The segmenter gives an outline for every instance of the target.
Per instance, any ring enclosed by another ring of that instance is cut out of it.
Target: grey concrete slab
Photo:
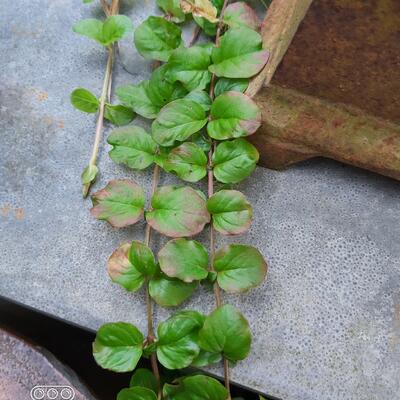
[[[280,173],[260,168],[240,187],[249,197],[255,209],[254,224],[247,235],[230,240],[252,243],[260,248],[269,262],[268,281],[244,296],[224,296],[224,300],[240,308],[250,321],[255,336],[250,357],[233,368],[232,377],[235,381],[286,399],[320,399],[400,400],[400,183],[327,160],[314,160]],[[69,94],[75,87],[84,86],[96,93],[100,92],[106,56],[97,45],[72,33],[71,26],[77,20],[98,13],[95,6],[84,7],[79,0],[16,1],[11,4],[2,3],[0,44],[2,56],[0,68],[1,111],[0,162],[0,223],[1,235],[0,294],[96,330],[105,321],[126,320],[145,328],[143,294],[127,294],[109,280],[105,270],[105,260],[122,240],[142,238],[144,224],[119,231],[89,216],[90,202],[81,200],[80,172],[88,160],[94,133],[94,118],[73,110],[69,103]],[[128,40],[121,44],[122,59],[133,76],[116,65],[116,85],[138,81],[148,73],[149,64],[138,57]],[[137,173],[113,164],[106,153],[107,145],[100,155],[100,178],[94,187],[101,188],[112,178],[130,177],[149,188],[149,172]],[[214,304],[212,294],[202,289],[184,306],[209,312]],[[123,10],[137,25],[147,12],[148,0],[129,1]],[[156,308],[157,321],[166,318],[171,311]],[[172,179],[162,175],[163,184]],[[156,237],[156,247],[164,239]],[[212,368],[220,374],[221,368]]]

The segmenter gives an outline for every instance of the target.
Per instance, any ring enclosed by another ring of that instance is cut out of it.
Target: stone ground
[[[284,399],[319,400],[337,399],[378,400],[400,400],[400,183],[328,160],[314,160],[280,172],[260,168],[238,188],[247,194],[255,210],[255,220],[249,233],[240,238],[219,241],[242,241],[254,244],[263,252],[269,264],[269,277],[263,285],[242,296],[224,295],[224,300],[240,308],[249,320],[255,336],[250,357],[232,369],[232,380]],[[89,157],[94,133],[94,117],[76,112],[69,103],[70,92],[80,85],[100,94],[106,56],[97,45],[71,31],[72,24],[82,18],[100,15],[95,5],[85,6],[78,0],[16,1],[2,9],[0,46],[3,57],[0,67],[1,112],[0,169],[0,213],[1,243],[0,294],[93,329],[108,321],[125,320],[145,328],[143,293],[130,295],[111,283],[105,271],[106,259],[122,240],[143,238],[144,224],[119,231],[89,217],[90,200],[81,200],[80,174]],[[119,63],[116,68],[116,85],[139,81],[149,72],[149,64],[136,54],[128,39],[121,44],[122,61],[132,74],[127,73]],[[94,188],[101,188],[112,178],[130,177],[149,188],[150,172],[137,173],[113,164],[107,154],[107,144],[100,157],[101,176]],[[133,18],[135,26],[151,11],[151,0],[128,1],[122,11]],[[210,312],[214,304],[211,293],[201,289],[184,307]],[[157,309],[156,320],[165,319],[171,311]],[[162,183],[173,181],[163,174]],[[163,241],[156,237],[157,247]]]
[[[54,400],[95,400],[79,380],[73,371],[63,365],[49,353],[45,349],[35,346],[8,332],[0,329],[0,400],[27,400],[31,398],[35,400],[50,398]]]

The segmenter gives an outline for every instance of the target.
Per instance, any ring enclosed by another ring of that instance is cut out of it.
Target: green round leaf
[[[168,70],[167,77],[173,82],[180,81],[188,91],[199,90],[205,89],[211,80],[211,74],[208,70],[211,60],[209,53],[206,48],[198,46],[194,46],[189,48],[181,48],[174,51],[168,61]]]
[[[93,208],[91,210],[91,214],[96,218],[100,220],[105,220],[115,227],[124,227],[135,223],[142,218],[144,210],[144,203],[145,201],[143,189],[135,182],[127,180],[114,180],[109,182],[107,186],[92,195]]]
[[[171,21],[176,23],[180,23],[185,21],[185,15],[181,9],[180,4],[180,0],[156,0],[157,5],[163,10],[165,14],[169,15]]]
[[[149,283],[149,289],[150,295],[157,304],[163,307],[172,307],[177,306],[181,304],[189,298],[194,292],[198,286],[197,282],[187,283],[175,278],[170,278],[163,274],[160,275],[151,279]]]
[[[234,190],[221,190],[213,195],[207,202],[207,208],[212,216],[213,226],[219,233],[226,235],[236,235],[245,232],[250,226],[253,213],[252,207],[245,197],[241,192]]]
[[[129,108],[119,104],[117,105],[106,104],[105,108],[104,117],[112,123],[117,126],[121,126],[129,124],[133,120],[135,116],[134,112]]]
[[[210,220],[210,216],[207,210],[205,199],[195,190],[189,187],[166,186],[158,188],[151,201],[152,210],[146,212],[146,219],[148,224],[154,229],[167,236],[177,238],[191,236],[198,234]]]
[[[111,370],[117,372],[126,372],[134,370],[142,354],[142,345],[144,338],[141,332],[134,326],[128,323],[121,322],[111,323],[103,325],[98,331],[93,346],[93,354],[96,361],[102,368]]]
[[[244,139],[235,139],[235,140],[223,142],[218,145],[213,155],[213,173],[217,180],[223,183],[237,183],[248,177],[254,170],[259,158],[259,154],[257,150],[254,146]]]
[[[182,238],[169,241],[160,251],[158,254],[158,260],[162,271],[167,275],[171,277],[175,277],[185,282],[191,282],[197,280],[201,280],[206,278],[208,274],[208,253],[202,244],[194,240],[189,240]]]
[[[117,400],[157,400],[157,396],[154,391],[147,388],[136,386],[138,387],[132,387],[123,389],[119,392],[117,396]]]
[[[197,103],[203,107],[204,111],[209,111],[211,108],[212,101],[210,95],[206,92],[202,90],[195,90],[188,93],[185,97],[185,99],[191,100]]]
[[[197,343],[197,337],[199,329],[203,326],[204,316],[196,311],[181,311],[172,316],[164,322],[160,323],[157,330],[158,335],[157,350],[157,358],[162,365],[168,369],[179,369],[184,368],[190,365],[194,359],[198,356],[200,349]]]
[[[89,113],[94,113],[98,111],[99,106],[99,102],[97,98],[89,91],[83,88],[76,88],[71,94],[70,99],[73,106],[77,109],[84,112]]]
[[[144,277],[140,271],[130,262],[129,257],[129,252],[131,247],[131,243],[124,243],[117,248],[112,254],[109,259],[107,265],[107,269],[110,277],[112,281],[120,285],[129,291],[133,292],[138,290],[142,285],[144,281]]]
[[[149,81],[149,85],[147,89],[147,94],[152,103],[157,106],[158,112],[164,106],[170,102],[175,99],[177,86],[181,84],[177,83],[171,83],[167,78],[169,70],[168,64],[166,64],[154,70],[151,76]]]
[[[103,22],[97,19],[91,19],[84,19],[74,24],[73,29],[74,32],[80,34],[89,38],[97,41],[98,43],[103,44],[102,32],[103,26]]]
[[[127,85],[116,89],[116,94],[118,98],[122,103],[131,108],[138,114],[146,118],[155,119],[160,109],[156,104],[153,104],[147,93],[148,91],[149,81],[145,80],[136,85]]]
[[[113,43],[123,38],[128,32],[132,30],[132,24],[130,19],[123,15],[114,15],[109,17],[103,22],[96,19],[85,19],[80,21],[73,26],[73,31],[77,33],[88,37],[95,40],[104,46],[108,46]]]
[[[128,85],[118,88],[116,92],[117,96],[121,102],[131,108],[137,113],[145,118],[154,119],[157,115],[163,106],[175,99],[181,97],[180,91],[182,91],[181,84],[176,84],[172,83],[166,79],[166,74],[168,71],[168,65],[163,65],[153,71],[150,80],[143,81],[136,85]],[[186,94],[186,90],[182,95],[182,96]]]
[[[113,146],[113,149],[108,153],[113,161],[119,164],[124,164],[131,168],[140,170],[146,168],[154,162],[156,151],[157,153],[157,145],[152,138],[143,128],[136,126],[127,127],[116,129],[109,135],[107,142]]]
[[[169,172],[174,173],[182,179],[189,182],[196,182],[202,179],[207,173],[207,158],[204,152],[197,144],[188,142],[172,149],[163,163],[163,169]]]
[[[102,37],[103,45],[107,46],[123,38],[127,34],[132,31],[132,22],[127,16],[123,15],[112,15],[106,19],[103,25],[102,32]]]
[[[239,78],[235,79],[231,78],[219,78],[215,86],[214,93],[215,97],[217,97],[222,94],[222,93],[231,91],[235,91],[243,93],[247,88],[249,83],[249,79],[247,78]]]
[[[186,377],[179,379],[177,384],[165,384],[163,390],[164,400],[226,400],[228,396],[228,393],[226,389],[220,382],[213,378],[202,375],[197,375]]]
[[[216,252],[213,263],[214,269],[217,273],[217,280],[220,287],[227,292],[234,293],[243,292],[262,283],[267,273],[267,265],[261,253],[255,247],[239,244],[233,244],[225,246]]]
[[[249,5],[244,2],[234,2],[236,3],[229,4],[225,10],[224,17],[224,23],[228,25],[232,28],[246,27],[254,30],[259,31],[261,26],[261,22],[256,13]]]
[[[98,171],[98,167],[95,165],[89,164],[84,170],[81,176],[81,180],[83,184],[88,184],[94,181],[95,180],[99,170]]]
[[[207,131],[210,137],[219,140],[229,139],[234,138],[251,135],[261,126],[261,112],[258,106],[251,98],[240,92],[231,91],[224,93],[216,98],[213,103],[211,109],[211,120],[207,126]]]
[[[217,363],[217,362],[221,361],[222,357],[220,353],[212,353],[205,351],[201,349],[199,354],[196,359],[192,362],[191,366],[195,367],[200,368],[213,364]]]
[[[181,36],[181,29],[171,22],[168,21],[161,17],[151,16],[146,20],[136,29],[134,37],[135,45],[139,53],[145,58],[150,59],[154,59],[162,61],[167,61],[172,51],[179,47],[183,44]]]
[[[203,107],[193,101],[185,99],[179,99],[170,103],[163,107],[152,125],[152,136],[156,142],[163,146],[172,146],[175,141],[184,141],[197,132],[208,122]]]
[[[154,375],[149,369],[143,368],[140,368],[136,369],[131,378],[129,387],[143,387],[151,390],[156,393],[158,389],[157,381]]]
[[[152,276],[157,272],[157,268],[153,253],[151,249],[143,243],[138,241],[133,241],[129,253],[129,260],[134,267],[144,276]]]
[[[212,57],[213,65],[209,66],[209,71],[215,74],[219,77],[236,78],[248,78],[257,74],[264,66],[268,60],[269,55],[268,51],[262,49],[262,38],[258,33],[248,28],[242,28],[230,29],[222,36],[219,47],[215,47],[212,52]]]
[[[199,333],[199,344],[202,349],[214,353],[222,353],[224,357],[232,361],[242,360],[247,357],[251,346],[251,332],[247,321],[242,314],[229,304],[227,304],[217,308],[207,317],[202,328]]]

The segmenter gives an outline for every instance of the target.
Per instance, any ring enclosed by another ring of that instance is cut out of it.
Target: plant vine
[[[121,104],[110,104],[112,65],[117,41],[132,33],[132,23],[127,17],[119,15],[119,0],[101,2],[106,17],[105,21],[90,19],[77,22],[74,31],[95,40],[108,50],[106,73],[100,99],[84,88],[75,89],[71,96],[72,104],[83,112],[98,113],[94,146],[92,156],[82,176],[84,197],[98,174],[96,163],[105,118],[118,127],[106,139],[112,148],[109,154],[113,161],[141,171],[154,164],[150,205],[146,211],[144,190],[136,182],[126,179],[114,180],[92,195],[91,215],[118,228],[133,225],[144,217],[146,224],[144,240],[121,244],[108,259],[107,267],[111,280],[132,293],[144,286],[147,306],[147,335],[128,322],[108,323],[99,328],[93,346],[94,358],[101,367],[117,372],[134,371],[130,386],[119,393],[116,400],[182,400],[186,399],[231,400],[229,363],[246,359],[251,347],[251,332],[248,322],[238,309],[222,301],[222,291],[241,294],[262,283],[267,273],[267,265],[261,253],[252,246],[232,243],[216,250],[215,235],[240,235],[251,226],[253,210],[245,195],[230,186],[245,179],[253,172],[259,157],[257,150],[245,137],[256,132],[261,123],[261,113],[256,103],[244,93],[251,78],[255,77],[264,67],[268,59],[268,51],[264,50],[259,32],[261,24],[255,12],[244,2],[231,3],[227,0],[156,0],[157,4],[165,13],[165,17],[150,16],[134,30],[134,43],[138,52],[146,59],[156,61],[150,79],[117,88],[116,95]],[[185,302],[201,283],[209,282],[214,288],[215,308],[208,316],[194,310],[178,311],[159,324],[155,333],[153,318],[154,303],[162,307],[176,307]],[[204,374],[184,375],[172,382],[163,383],[158,364],[169,370],[181,370],[191,366],[203,367],[223,360],[225,386],[215,379]],[[190,186],[159,186],[160,169],[190,183],[198,182],[206,178],[209,196]],[[151,248],[152,229],[170,239],[155,256]],[[185,46],[180,25],[194,20],[195,28],[190,43]],[[129,124],[137,114],[152,121],[150,134],[141,127]],[[209,224],[209,254],[203,244],[191,238],[203,230]],[[215,38],[213,43],[195,44],[201,32]],[[141,357],[150,358],[152,370],[136,368]]]

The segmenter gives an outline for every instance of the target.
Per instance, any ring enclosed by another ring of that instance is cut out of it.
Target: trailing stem
[[[114,61],[114,46],[110,45],[108,48],[108,57],[106,69],[99,105],[99,110],[96,125],[95,138],[93,146],[92,153],[89,163],[89,167],[96,166],[97,159],[103,130],[104,114],[106,101],[110,101],[112,81],[112,73]],[[119,0],[113,0],[110,6],[105,0],[102,0],[101,4],[106,17],[117,14],[119,11]],[[84,184],[83,183],[82,194],[85,199],[89,192],[92,181]]]
[[[153,313],[153,302],[150,295],[149,290],[149,283],[146,279],[146,297],[147,319],[147,343],[150,344],[154,342],[155,338],[154,328]],[[151,365],[153,373],[157,381],[158,393],[158,400],[160,400],[162,392],[160,375],[158,365],[156,354],[153,352],[150,357]],[[155,165],[152,176],[152,182],[151,197],[153,196],[157,188],[159,182],[160,170],[159,166]],[[152,228],[148,223],[145,230],[145,239],[144,241],[146,246],[150,247]]]
[[[147,343],[152,343],[155,339],[154,327],[153,314],[153,302],[150,295],[149,290],[149,283],[147,279],[146,284],[146,297],[147,319]],[[161,381],[160,376],[156,354],[157,353],[152,353],[150,358],[151,362],[152,371],[155,376],[157,381],[158,391],[158,400],[160,400],[162,395]],[[156,164],[154,167],[152,175],[152,183],[151,194],[150,198],[152,198],[158,186],[160,175],[160,167]],[[147,247],[150,247],[152,228],[148,223],[145,230],[145,237],[144,242]],[[193,34],[190,42],[189,47],[193,45],[197,41],[200,31],[201,30],[196,29]],[[153,65],[154,70],[159,67],[161,63],[157,61]]]
[[[107,17],[109,17],[111,15],[110,12],[110,7],[106,1],[107,0],[100,0],[101,5],[106,16]]]
[[[212,161],[213,153],[215,149],[215,143],[213,140],[210,150],[208,154],[208,197],[210,198],[214,193],[214,178],[212,166]],[[230,387],[230,379],[229,362],[224,356],[223,360],[224,370],[224,376],[225,386],[228,392],[228,396],[227,400],[231,400]],[[219,45],[222,28],[222,23],[225,11],[229,0],[225,0],[219,17],[219,23],[217,29],[215,41],[217,48]],[[212,222],[210,224],[210,250],[211,270],[213,270],[213,262],[215,250],[215,231]],[[213,288],[214,288],[214,292],[216,304],[216,308],[222,305],[221,291],[217,281],[215,281]],[[210,89],[209,93],[212,100],[215,98],[214,90],[216,77],[214,73],[211,78]]]
[[[113,48],[111,45],[108,49],[108,58],[104,80],[100,99],[99,110],[96,125],[95,138],[93,146],[92,153],[89,163],[89,166],[95,166],[97,160],[103,128],[104,114],[105,104],[110,92],[111,88],[111,80],[113,64],[114,52]],[[83,189],[82,191],[83,197],[87,197],[92,181],[83,185]]]

